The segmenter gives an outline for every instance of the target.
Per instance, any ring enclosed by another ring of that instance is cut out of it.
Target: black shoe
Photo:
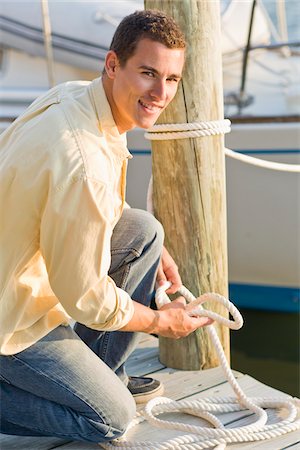
[[[163,384],[159,381],[149,377],[131,377],[130,375],[127,387],[133,396],[136,403],[145,403],[149,400],[155,397],[162,395],[164,390]]]

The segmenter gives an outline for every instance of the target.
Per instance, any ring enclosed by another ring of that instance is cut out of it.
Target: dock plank
[[[299,441],[296,442],[296,443],[283,448],[280,450],[300,450],[300,439],[299,437]]]
[[[183,399],[212,387],[213,386],[217,387],[217,386],[226,382],[223,372],[217,368],[209,369],[202,371],[183,371],[170,368],[165,368],[152,374],[154,377],[164,383],[165,389],[164,396],[177,400]],[[244,375],[234,371],[235,378],[238,379]]]
[[[13,436],[0,434],[0,449],[3,450],[51,450],[59,447],[64,444],[68,441],[57,438],[47,437],[39,438],[41,437],[35,437]]]
[[[59,450],[97,450],[101,449],[101,446],[97,444],[80,442],[72,442],[59,447]],[[58,450],[58,447],[54,447],[56,448],[52,448],[52,450]]]
[[[298,443],[299,439],[299,430],[271,440],[254,443],[227,445],[227,448],[246,450],[254,448],[273,450],[280,450],[289,445]],[[270,397],[290,398],[287,394],[281,393],[274,389],[260,383],[251,377],[244,375],[238,380],[243,390],[250,396],[261,397],[259,396]],[[230,424],[231,427],[236,426],[247,425],[254,422],[253,414],[246,411],[240,412],[230,413],[219,416],[220,420],[226,425]],[[129,431],[127,438],[133,441],[140,441],[153,440],[153,427],[144,422],[143,423]],[[226,381],[223,383],[196,394],[189,397],[189,401],[199,398],[217,396],[227,396],[232,394],[231,388]],[[195,417],[181,414],[166,414],[165,418],[171,420],[188,423],[192,425],[207,426],[207,423]],[[160,442],[180,436],[183,432],[173,430],[159,429],[155,429],[155,440]],[[210,369],[213,370],[220,370],[218,369]]]
[[[143,375],[155,372],[165,367],[158,359],[157,349],[149,347],[136,352],[132,357],[126,364],[126,368],[128,375],[142,376]]]

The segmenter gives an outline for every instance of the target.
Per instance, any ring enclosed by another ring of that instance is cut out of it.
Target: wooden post
[[[205,292],[217,292],[228,297],[227,250],[225,176],[224,136],[210,136],[201,138],[163,141],[152,141],[153,183],[153,199],[155,215],[163,224],[166,236],[165,244],[178,265],[183,282],[196,296]],[[145,9],[160,9],[172,16],[184,31],[188,45],[186,63],[182,81],[175,99],[161,116],[158,123],[180,123],[223,119],[222,63],[221,54],[220,10],[218,1],[204,0],[145,0]],[[196,370],[213,367],[219,364],[218,359],[207,332],[204,328],[183,339],[175,340],[160,337],[160,360],[169,367],[190,370]],[[215,325],[228,359],[229,359],[229,330],[223,326]],[[207,305],[207,307],[225,316],[226,312],[222,306]]]

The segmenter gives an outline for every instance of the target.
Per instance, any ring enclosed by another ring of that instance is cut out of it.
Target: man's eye
[[[154,77],[154,73],[153,72],[145,71],[142,73],[150,77]]]

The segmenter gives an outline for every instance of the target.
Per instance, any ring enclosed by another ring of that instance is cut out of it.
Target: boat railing
[[[227,98],[228,104],[235,104],[238,108],[238,115],[240,115],[243,109],[248,106],[253,102],[253,97],[246,93],[247,71],[250,52],[259,49],[276,50],[280,49],[285,57],[289,57],[293,55],[300,55],[300,52],[291,49],[291,47],[296,47],[300,45],[300,41],[289,42],[287,28],[285,10],[285,0],[277,0],[277,15],[280,28],[280,32],[277,31],[275,26],[264,6],[261,0],[253,0],[252,5],[249,23],[246,46],[242,49],[243,53],[242,69],[240,87],[238,93],[231,93]],[[251,40],[253,29],[255,11],[258,4],[265,17],[271,33],[276,42],[268,44],[251,46]]]

